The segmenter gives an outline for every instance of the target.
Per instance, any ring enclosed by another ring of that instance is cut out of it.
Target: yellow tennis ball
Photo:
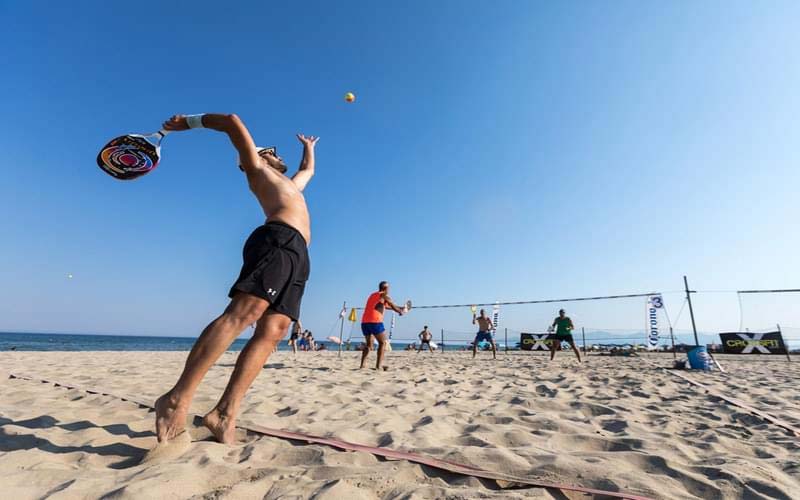
[[[349,103],[351,103],[355,101],[355,96],[353,93],[349,92],[345,94],[345,101]]]

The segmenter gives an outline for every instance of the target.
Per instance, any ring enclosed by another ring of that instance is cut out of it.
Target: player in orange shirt
[[[388,294],[389,290],[389,283],[383,280],[379,285],[379,290],[373,293],[368,297],[361,323],[362,332],[365,338],[365,346],[362,352],[360,367],[362,370],[365,366],[367,357],[372,349],[373,342],[373,338],[377,339],[379,343],[376,368],[377,370],[381,369],[386,347],[389,341],[385,332],[385,328],[383,322],[384,309],[388,308],[401,315],[406,311],[394,304]]]

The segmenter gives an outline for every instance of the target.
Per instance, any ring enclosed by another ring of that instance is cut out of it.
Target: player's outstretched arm
[[[384,296],[384,301],[387,306],[395,312],[400,314],[400,315],[404,314],[404,310],[396,305],[388,295]]]
[[[257,153],[255,144],[249,132],[239,117],[235,114],[220,114],[208,113],[201,116],[201,122],[203,127],[226,133],[239,154],[241,167],[247,172],[261,167],[261,160]],[[164,122],[163,128],[172,131],[189,130],[186,115],[176,115]]]
[[[298,171],[292,178],[293,181],[300,191],[303,191],[306,186],[313,176],[315,167],[315,146],[320,137],[310,136],[307,137],[302,134],[298,134],[297,138],[302,143],[304,148],[303,155]]]

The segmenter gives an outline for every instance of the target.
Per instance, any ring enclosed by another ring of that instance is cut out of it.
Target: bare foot
[[[156,419],[156,430],[158,442],[162,442],[167,441],[175,437],[184,430],[187,413],[187,409],[179,405],[171,396],[170,391],[160,397],[155,403]]]
[[[225,444],[234,444],[236,440],[235,437],[235,419],[222,415],[216,408],[203,417],[203,423],[214,435],[219,442]]]

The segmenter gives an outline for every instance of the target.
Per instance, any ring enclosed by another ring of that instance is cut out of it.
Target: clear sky
[[[302,310],[306,326],[326,336],[343,301],[359,306],[382,278],[391,281],[395,298],[425,304],[484,302],[680,290],[684,273],[695,290],[800,287],[798,186],[800,182],[800,42],[798,2],[469,2],[160,2],[156,3],[0,1],[4,29],[0,33],[0,145],[3,151],[0,190],[0,330],[193,336],[225,306],[227,289],[240,271],[242,242],[263,217],[234,162],[235,154],[223,135],[207,130],[171,135],[164,141],[159,169],[132,183],[117,182],[95,167],[96,152],[110,138],[127,132],[151,132],[172,113],[235,112],[241,116],[261,145],[276,145],[291,167],[300,161],[296,132],[319,135],[316,176],[306,192],[312,219],[312,272]],[[644,301],[566,305],[577,325],[634,330],[644,325]],[[745,326],[800,325],[800,296],[746,298]],[[741,319],[735,293],[709,293],[696,296],[698,326],[705,331],[736,329]],[[542,329],[555,314],[555,305],[504,309],[503,324],[518,329]],[[432,327],[472,331],[468,311],[403,317],[403,327],[412,330],[429,321]],[[666,306],[677,317],[681,295],[666,293]],[[348,90],[358,95],[353,105],[342,100]],[[679,327],[688,328],[688,314],[682,314]]]

